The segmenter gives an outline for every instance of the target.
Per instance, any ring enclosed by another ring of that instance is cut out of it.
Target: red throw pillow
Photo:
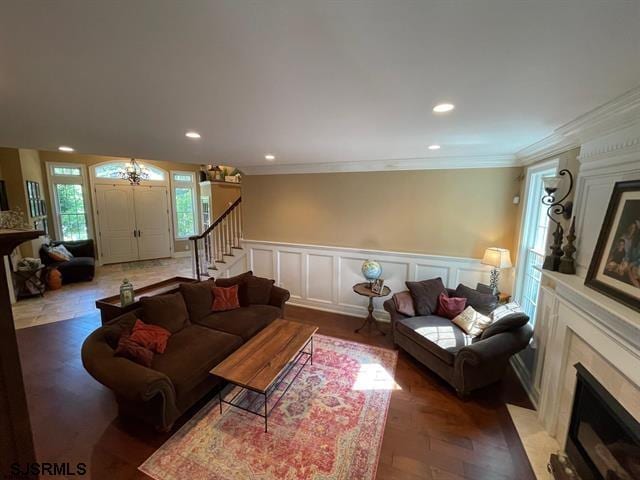
[[[213,298],[212,311],[217,312],[222,311],[226,311],[240,308],[238,293],[239,285],[234,285],[227,288],[214,286],[212,289],[213,293]]]
[[[169,331],[159,326],[145,323],[138,319],[136,321],[129,337],[130,340],[156,353],[162,354],[165,351],[168,339],[172,335]]]
[[[115,356],[123,357],[131,360],[139,364],[147,367],[151,366],[154,354],[150,349],[146,348],[131,340],[129,335],[124,334],[120,337],[117,348],[115,352]]]
[[[466,306],[467,299],[462,297],[450,297],[444,292],[439,295],[438,300],[438,305],[436,315],[446,318],[450,319],[454,318],[463,312]]]

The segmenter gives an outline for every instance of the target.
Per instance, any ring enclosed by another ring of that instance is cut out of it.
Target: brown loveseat
[[[94,378],[114,392],[121,413],[137,417],[163,430],[169,430],[176,419],[197,401],[213,389],[221,386],[221,380],[209,374],[210,370],[268,324],[283,315],[284,304],[289,298],[289,292],[274,285],[269,280],[252,277],[271,288],[253,293],[252,298],[262,297],[262,303],[249,303],[246,288],[241,288],[241,308],[224,312],[211,313],[213,280],[180,285],[180,292],[141,299],[142,307],[114,319],[90,334],[82,346],[82,359],[84,367]],[[114,354],[121,334],[131,330],[136,318],[165,327],[172,332],[164,353],[155,355],[150,368]],[[245,282],[251,271],[237,277],[216,280],[216,286],[229,286]],[[182,316],[187,319],[183,324],[174,320]],[[163,324],[159,317],[165,317]]]
[[[451,385],[460,397],[464,397],[474,390],[498,381],[502,378],[510,357],[527,346],[532,336],[532,328],[527,315],[521,311],[507,311],[478,337],[471,337],[450,320],[432,313],[427,315],[418,315],[412,312],[412,298],[409,290],[395,294],[391,299],[384,302],[384,308],[390,314],[393,340],[396,344]],[[479,312],[488,315],[498,307],[496,298],[460,284],[456,289],[445,289],[450,297],[465,297],[469,305]],[[398,308],[402,309],[405,313],[401,313]]]

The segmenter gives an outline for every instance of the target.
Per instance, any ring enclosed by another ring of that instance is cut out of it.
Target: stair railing
[[[202,276],[209,277],[211,271],[218,270],[216,263],[225,263],[225,256],[233,256],[233,249],[240,248],[240,240],[242,236],[242,196],[235,201],[201,234],[189,237],[192,244],[192,265],[194,278],[199,280]]]

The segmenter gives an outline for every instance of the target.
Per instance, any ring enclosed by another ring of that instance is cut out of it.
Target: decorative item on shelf
[[[569,201],[563,204],[573,190],[573,177],[571,173],[568,169],[559,170],[558,175],[543,178],[545,194],[542,198],[543,205],[547,206],[547,217],[556,224],[556,228],[553,234],[553,242],[550,247],[551,253],[545,257],[543,268],[549,270],[558,271],[562,254],[562,239],[564,232],[560,222],[552,215],[561,215],[566,219],[571,218],[573,203]],[[565,174],[569,180],[569,186],[564,196],[558,200],[555,195]]]
[[[563,247],[564,255],[561,259],[559,267],[559,272],[566,274],[575,274],[576,272],[575,261],[573,256],[576,251],[576,247],[573,245],[576,239],[575,232],[575,217],[573,217],[571,225],[568,233],[566,237],[567,241],[566,245]]]
[[[217,181],[221,181],[223,179],[222,175],[222,171],[220,167],[218,165],[212,166],[210,164],[209,169],[211,177],[211,180]]]
[[[490,274],[490,287],[494,295],[498,294],[498,288],[500,272],[500,269],[511,268],[512,266],[509,249],[491,247],[486,249],[481,263],[493,267]]]
[[[140,185],[141,181],[149,179],[149,172],[147,168],[142,164],[137,162],[135,158],[131,158],[130,163],[125,168],[118,171],[118,176],[123,179],[129,181],[131,185]]]
[[[134,302],[134,288],[132,284],[125,278],[122,283],[120,287],[120,301],[122,308]]]
[[[379,278],[382,272],[381,266],[378,262],[371,260],[366,259],[362,265],[361,270],[363,275],[365,279],[369,281],[369,286],[371,287],[373,281]]]
[[[585,285],[635,310],[640,311],[640,180],[617,182],[614,186],[613,191],[585,280]]]
[[[373,281],[371,288],[372,292],[376,294],[381,294],[383,290],[384,284],[384,279],[378,278]]]
[[[0,229],[12,229],[29,230],[31,229],[21,209],[17,208],[16,209],[3,211],[0,212]]]
[[[199,181],[201,182],[205,182],[208,180],[208,176],[207,171],[206,172],[207,166],[205,165],[200,165],[199,177]]]

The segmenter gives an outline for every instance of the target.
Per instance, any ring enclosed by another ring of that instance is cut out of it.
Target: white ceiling
[[[602,0],[492,0],[406,1],[236,0],[36,1],[0,0],[0,145],[55,150],[59,144],[72,145],[78,152],[242,166],[265,165],[264,153],[276,154],[276,164],[418,161],[435,159],[445,166],[449,158],[482,162],[512,157],[515,152],[547,136],[558,126],[640,84],[640,1]],[[458,107],[451,114],[435,116],[431,108],[440,101],[450,101]],[[198,142],[183,137],[188,128],[203,134]],[[443,145],[439,152],[426,150],[432,142]]]

